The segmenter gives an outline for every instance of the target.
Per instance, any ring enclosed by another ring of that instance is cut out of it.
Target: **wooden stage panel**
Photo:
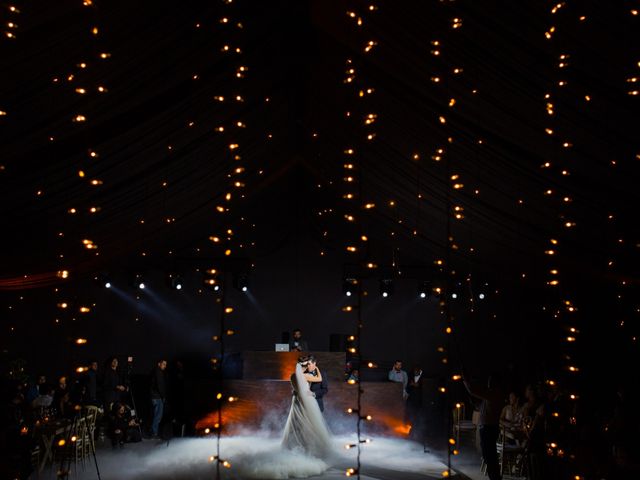
[[[237,401],[225,402],[223,409],[223,422],[225,433],[234,434],[249,430],[262,430],[274,433],[282,432],[291,405],[292,389],[289,379],[302,352],[244,351],[243,356],[243,380],[224,380],[225,395],[237,397]],[[404,435],[408,433],[404,423],[405,413],[405,403],[402,398],[402,387],[400,383],[386,382],[364,382],[352,385],[346,383],[344,370],[346,359],[345,352],[313,352],[324,377],[328,380],[328,393],[324,398],[325,411],[324,415],[332,431],[337,434],[354,432],[356,425],[356,414],[350,415],[346,412],[348,408],[357,408],[357,397],[358,387],[362,387],[361,414],[373,416],[373,422],[365,422],[363,428],[365,432]],[[197,423],[197,429],[212,428],[218,421],[217,411],[212,411]],[[200,392],[214,391],[213,383],[205,381],[197,387]],[[212,410],[216,408],[212,401]]]
[[[234,434],[247,430],[265,430],[277,433],[283,429],[291,403],[291,386],[288,381],[258,380],[230,380],[225,383],[227,394],[238,397],[238,401],[224,404],[223,413],[223,422],[226,426],[227,433]],[[362,415],[372,415],[373,421],[364,426],[366,432],[396,435],[406,434],[406,428],[403,422],[405,406],[402,396],[402,388],[400,384],[389,382],[363,382],[361,386],[364,392],[362,396]],[[357,385],[350,385],[345,382],[329,382],[329,392],[324,398],[325,409],[324,416],[333,432],[337,434],[355,431],[356,416],[345,413],[348,408],[357,408]],[[213,412],[197,424],[199,428],[211,427],[217,420],[217,414]]]

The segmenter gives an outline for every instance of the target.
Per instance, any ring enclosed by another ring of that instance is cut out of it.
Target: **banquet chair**
[[[461,402],[455,404],[452,412],[453,418],[453,430],[455,441],[458,446],[460,443],[460,436],[465,435],[471,437],[475,443],[475,439],[477,426],[477,418],[475,418],[475,409],[470,420],[465,418],[466,416],[465,404]]]
[[[510,442],[505,427],[501,425],[500,433],[496,445],[500,468],[501,475],[506,475],[520,477],[524,476],[526,472],[526,447]]]
[[[87,457],[95,452],[95,441],[96,439],[95,434],[98,415],[100,410],[97,406],[90,405],[83,407],[83,412],[86,425],[84,432],[83,445],[84,443],[84,456]]]
[[[71,464],[77,469],[78,463],[85,469],[85,458],[87,454],[85,450],[87,431],[86,417],[78,417],[70,427],[70,430],[57,440],[54,452],[53,465],[59,462]],[[58,443],[61,439],[65,442],[61,445]]]

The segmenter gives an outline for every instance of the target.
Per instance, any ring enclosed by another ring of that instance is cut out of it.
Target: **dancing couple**
[[[291,377],[291,382],[293,390],[292,403],[285,427],[282,443],[283,447],[290,450],[300,450],[309,455],[319,458],[326,458],[332,455],[332,438],[322,413],[324,409],[323,397],[327,392],[327,380],[322,378],[322,374],[316,364],[316,358],[312,355],[299,357],[295,370]]]

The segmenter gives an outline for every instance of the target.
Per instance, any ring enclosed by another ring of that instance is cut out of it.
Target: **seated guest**
[[[112,413],[109,416],[109,433],[113,447],[123,447],[124,443],[139,442],[142,440],[139,425],[131,415],[131,410],[123,403],[118,402],[113,405]]]
[[[389,371],[388,376],[389,381],[401,383],[403,387],[403,400],[406,400],[408,397],[407,389],[408,381],[408,376],[406,371],[402,370],[402,362],[397,360],[394,364],[393,368]]]
[[[525,389],[525,402],[521,408],[521,415],[524,422],[529,426],[536,414],[536,411],[540,404],[540,400],[535,388],[531,385],[527,385]]]
[[[29,384],[29,386],[25,395],[25,399],[28,404],[32,403],[34,399],[41,395],[45,391],[46,378],[43,374],[37,377],[35,382]]]
[[[35,444],[33,436],[24,434],[24,429],[28,428],[26,415],[28,408],[22,390],[19,385],[10,389],[8,396],[3,395],[2,416],[2,433],[0,439],[1,450],[0,473],[0,478],[22,479],[33,478],[29,475],[33,472],[31,460],[31,452]],[[8,393],[3,390],[3,394]]]
[[[75,414],[79,411],[79,407],[72,401],[71,396],[71,392],[67,392],[69,391],[63,393],[58,402],[56,406],[60,418],[74,419]]]
[[[55,389],[51,386],[42,385],[39,389],[40,393],[31,403],[31,407],[34,409],[41,409],[43,410],[52,406],[54,399],[55,393]]]
[[[500,425],[505,428],[505,434],[507,438],[514,440],[516,439],[516,434],[520,429],[522,425],[521,407],[518,395],[513,391],[509,393],[509,403],[503,407],[500,416]]]
[[[306,341],[302,337],[302,332],[299,328],[293,329],[292,339],[289,343],[289,347],[290,351],[296,351],[305,352],[309,351],[308,345]]]
[[[68,385],[67,382],[67,378],[63,376],[59,378],[58,384],[55,390],[54,398],[53,403],[54,408],[56,408],[59,414],[62,415],[60,411],[60,407],[62,400],[65,395],[69,393]]]

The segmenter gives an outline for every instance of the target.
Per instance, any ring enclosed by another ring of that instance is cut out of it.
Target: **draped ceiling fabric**
[[[492,280],[499,287],[517,284],[526,275],[522,288],[542,289],[547,281],[549,238],[560,239],[561,289],[592,285],[614,289],[623,281],[637,284],[638,102],[627,79],[639,73],[638,20],[624,2],[567,2],[557,14],[549,13],[555,2],[449,1],[383,0],[359,31],[340,1],[307,1],[203,2],[99,1],[88,7],[76,0],[57,2],[17,2],[20,15],[1,14],[19,24],[15,39],[0,40],[0,110],[2,210],[2,289],[56,288],[102,271],[160,269],[193,258],[219,258],[223,250],[208,239],[228,223],[235,224],[243,255],[257,264],[303,228],[320,250],[332,251],[353,262],[345,248],[350,230],[344,227],[343,150],[363,135],[362,123],[346,121],[345,112],[351,107],[377,113],[376,138],[366,146],[358,174],[361,201],[377,205],[363,214],[358,227],[369,236],[368,258],[382,266],[399,263],[430,266],[447,255],[447,222],[451,221],[452,269]],[[230,186],[229,137],[214,130],[240,120],[248,126],[235,134],[241,147],[246,185],[226,220],[216,210]],[[360,107],[343,80],[347,57],[358,66],[358,81],[377,89]],[[219,51],[223,44],[241,45],[248,72],[243,82],[234,77],[235,59]],[[218,20],[229,7],[244,22],[241,30],[224,28]],[[243,95],[244,103],[216,102],[214,96]],[[555,111],[552,121],[546,110],[545,94],[552,91]],[[454,220],[448,202],[464,207],[464,219]],[[372,55],[363,53],[363,37],[378,42]],[[567,70],[558,69],[559,54],[571,54]],[[465,188],[452,191],[450,175],[457,174]],[[442,162],[430,158],[439,147],[447,148]],[[551,41],[543,35],[553,24],[558,29]],[[81,240],[90,238],[99,248],[87,250]],[[439,39],[441,55],[432,55],[433,41]],[[550,137],[545,132],[551,121],[559,133]],[[462,18],[462,27],[452,30],[452,18]],[[609,257],[616,257],[615,269],[606,269]],[[70,281],[55,274],[62,270],[70,271]],[[562,228],[566,219],[576,223],[573,229]],[[559,79],[569,82],[563,91],[556,86]],[[569,152],[561,147],[567,138],[573,145]],[[364,12],[368,3],[350,2]],[[435,83],[430,79],[439,74],[447,81]],[[80,86],[92,90],[83,95],[75,92]],[[86,122],[72,121],[80,113]],[[109,91],[96,93],[99,84]]]

